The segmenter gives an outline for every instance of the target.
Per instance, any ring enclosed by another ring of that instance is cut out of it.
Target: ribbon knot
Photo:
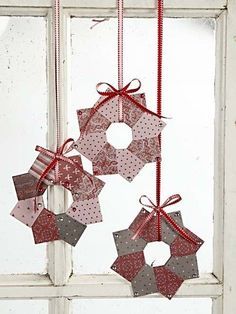
[[[74,140],[70,138],[63,143],[63,145],[58,148],[56,152],[51,151],[47,149],[37,145],[35,149],[37,151],[50,158],[51,160],[47,167],[46,168],[41,175],[38,182],[37,186],[37,190],[39,190],[40,186],[41,185],[43,180],[53,168],[57,167],[58,163],[60,160],[64,161],[81,168],[80,165],[79,165],[72,160],[67,157],[63,155],[67,153],[66,147],[70,142],[74,142]],[[55,182],[52,183],[58,183],[59,179],[58,178],[58,169],[56,169],[55,174]]]
[[[55,153],[55,158],[58,162],[59,161],[62,155],[63,154]]]
[[[152,111],[148,109],[138,102],[135,98],[130,95],[136,92],[140,89],[141,85],[141,81],[137,79],[133,79],[126,85],[122,88],[121,89],[117,89],[109,83],[103,82],[98,83],[96,86],[97,91],[100,95],[105,97],[102,101],[92,108],[91,112],[84,126],[81,131],[82,136],[86,133],[87,127],[91,119],[97,111],[112,99],[118,96],[123,99],[127,100],[135,106],[144,112],[151,114],[158,117],[158,118],[162,118],[161,116]],[[100,89],[102,86],[105,86],[110,89],[106,91],[103,91]],[[130,88],[130,86],[135,82],[139,84],[136,87]]]
[[[157,241],[161,241],[161,218],[162,218],[181,236],[186,240],[196,245],[199,243],[191,236],[181,227],[180,227],[170,215],[165,212],[164,208],[175,204],[182,200],[181,196],[178,194],[174,194],[167,198],[165,202],[161,205],[157,205],[152,202],[150,198],[145,195],[142,195],[139,200],[140,204],[144,206],[152,209],[152,210],[144,220],[141,225],[140,225],[132,238],[134,240],[138,238],[144,230],[148,227],[147,225],[154,216],[157,216],[157,235],[158,233]],[[143,202],[144,197],[148,202],[149,203],[143,203]]]
[[[78,163],[72,160],[71,158],[64,156],[70,149],[66,149],[66,147],[70,142],[74,142],[74,141],[71,137],[64,142],[62,146],[58,148],[56,152],[54,152],[40,146],[36,146],[35,150],[51,158],[51,161],[41,175],[37,184],[36,190],[38,191],[39,190],[43,180],[51,170],[55,168],[55,180],[54,184],[57,184],[59,181],[58,161],[63,161],[70,164],[81,171],[83,173],[88,177],[93,185],[93,181],[90,177],[84,170],[82,166]]]

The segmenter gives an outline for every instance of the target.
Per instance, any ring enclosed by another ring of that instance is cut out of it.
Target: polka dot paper
[[[111,267],[117,273],[130,282],[135,297],[142,296],[159,292],[164,296],[170,299],[174,296],[184,281],[185,280],[199,277],[197,258],[196,253],[203,243],[203,241],[184,226],[182,220],[181,213],[177,211],[168,214],[184,231],[196,241],[196,244],[188,241],[179,234],[161,217],[161,225],[162,241],[170,246],[170,257],[164,265],[154,267],[146,263],[144,253],[145,248],[148,243],[157,241],[157,216],[153,216],[138,238],[134,239],[134,235],[149,213],[144,207],[131,224],[128,229],[114,232],[113,235],[117,251],[118,257]]]
[[[58,240],[62,240],[73,246],[76,245],[86,228],[88,224],[101,222],[102,218],[98,196],[104,186],[104,182],[90,174],[82,168],[81,156],[74,156],[63,158],[57,162],[58,170],[58,182],[55,181],[55,167],[51,169],[49,173],[39,186],[40,174],[46,169],[53,158],[45,158],[41,152],[28,173],[12,177],[15,187],[18,201],[11,213],[12,216],[32,229],[34,240],[36,244]],[[69,208],[65,213],[56,215],[44,206],[43,195],[49,185],[57,184],[65,188],[72,194],[73,202]]]
[[[144,167],[146,163],[155,162],[160,156],[160,149],[158,140],[158,136],[165,126],[165,123],[155,115],[145,111],[136,106],[128,99],[122,97],[123,115],[123,123],[127,124],[132,129],[132,140],[126,149],[117,149],[108,142],[106,132],[112,123],[119,123],[118,114],[119,96],[115,96],[100,107],[99,106],[106,96],[101,96],[93,108],[99,107],[91,116],[92,108],[77,110],[79,126],[81,134],[78,140],[74,143],[73,147],[92,162],[94,175],[100,175],[119,174],[126,180],[131,182],[140,171]],[[133,99],[145,108],[146,106],[145,94],[142,93],[138,94],[132,94]]]

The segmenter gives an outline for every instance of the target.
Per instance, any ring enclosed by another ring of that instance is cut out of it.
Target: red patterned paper
[[[90,120],[87,125],[88,133],[94,133],[106,131],[106,129],[110,126],[111,122],[98,112],[96,112]],[[84,127],[90,116],[92,109],[82,109],[77,111],[78,120],[81,127],[82,128]]]
[[[86,172],[85,171],[86,175],[82,176],[81,179],[82,179],[76,187],[72,189],[73,200],[76,201],[80,200],[81,201],[87,200],[92,198],[96,198],[98,196],[102,189],[105,184],[103,181],[93,176]]]
[[[145,163],[153,162],[157,160],[157,157],[155,156],[160,156],[161,153],[158,139],[154,138],[149,138],[151,139],[146,138],[146,139],[137,140],[133,140],[131,144],[128,146],[128,150],[138,157],[141,160]]]
[[[143,252],[135,252],[137,253],[132,253],[127,255],[119,256],[114,263],[111,268],[118,273],[123,277],[129,281],[133,281],[132,280],[137,274],[140,270],[145,264],[145,261]]]
[[[186,240],[183,237],[179,236],[173,241],[170,247],[171,251],[171,255],[175,257],[176,256],[180,256],[191,255],[196,253],[203,243],[203,241],[194,234],[187,229],[185,227],[185,231],[199,243],[195,244],[194,243],[190,243]]]
[[[141,231],[140,236],[142,238],[148,242],[158,241],[157,226],[157,217],[153,217],[149,223],[148,223],[146,228]],[[138,229],[149,214],[149,212],[143,208],[139,213],[131,224],[129,228],[131,230],[135,233],[136,233]]]
[[[53,158],[49,157],[42,153],[40,153],[35,160],[33,164],[29,170],[29,174],[30,174],[36,178],[39,179],[44,171],[50,163],[51,162]],[[43,182],[47,185],[53,185],[55,181],[55,170],[53,169],[51,169],[42,181]]]
[[[159,292],[163,295],[170,299],[174,296],[184,280],[169,270],[164,266],[159,266],[161,267],[155,267],[153,268],[156,279],[157,287]]]
[[[106,143],[102,150],[96,156],[93,161],[93,169],[94,175],[111,174],[116,174],[118,170],[118,165],[117,158],[116,149],[108,143]]]
[[[66,189],[71,190],[76,187],[79,183],[79,182],[83,180],[84,173],[81,170],[82,164],[81,157],[79,156],[73,156],[68,158],[80,166],[78,167],[77,167],[67,162],[60,160],[58,163],[58,170],[59,174],[58,176],[59,180],[59,184],[65,187]]]
[[[60,239],[59,234],[58,228],[56,222],[56,215],[45,208],[34,223],[32,227],[33,234],[34,238],[36,244],[46,242],[48,242]]]
[[[123,107],[123,111],[124,121],[126,124],[132,128],[137,122],[140,118],[142,116],[143,112],[140,108],[138,108],[125,99],[124,99],[122,103]],[[134,95],[133,98],[138,101],[145,107],[146,107],[146,105],[145,94],[136,94],[138,95]]]

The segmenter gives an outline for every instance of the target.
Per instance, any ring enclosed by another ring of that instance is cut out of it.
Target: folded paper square
[[[18,201],[11,213],[12,216],[28,226],[31,227],[38,217],[43,210],[44,208],[44,204],[42,196],[37,196],[39,197]]]
[[[73,200],[76,201],[82,201],[97,198],[105,184],[103,181],[90,174],[86,171],[84,169],[84,174],[80,177],[81,179],[78,185],[73,188],[71,192],[72,192]]]
[[[76,164],[78,164],[78,168],[73,165],[67,162],[62,160],[58,161],[58,172],[59,184],[63,186],[70,191],[79,185],[79,183],[83,181],[84,179],[85,173],[81,171],[80,167],[82,167],[82,163],[81,158],[80,156],[70,156],[72,157],[67,157],[71,160]],[[88,174],[88,175],[92,176],[89,174]]]
[[[34,238],[36,244],[46,242],[48,242],[61,239],[60,238],[60,237],[55,214],[46,209],[44,209],[40,214],[34,223],[32,227],[32,230]]]
[[[53,158],[46,155],[42,153],[40,153],[37,157],[30,169],[29,172],[31,174],[38,179],[40,179],[41,175],[50,163],[51,162]],[[43,180],[44,183],[48,185],[53,185],[55,181],[55,169],[52,169],[46,176]]]
[[[96,198],[92,198],[83,200],[74,201],[67,211],[67,215],[79,222],[86,225],[88,224],[97,223],[102,221],[102,215],[100,209],[100,205],[97,197],[94,197]]]
[[[39,189],[37,189],[37,185],[38,181],[34,176],[28,173],[24,173],[26,174],[16,175],[18,176],[13,176],[13,180],[15,187],[16,192],[18,199],[19,200],[23,200],[31,198],[38,196],[43,195],[43,194],[47,188],[47,185],[43,184],[42,183]]]
[[[56,221],[59,232],[60,238],[69,244],[73,246],[75,246],[79,240],[85,230],[87,226],[75,220],[69,216],[64,213],[65,214],[60,214],[56,216]]]

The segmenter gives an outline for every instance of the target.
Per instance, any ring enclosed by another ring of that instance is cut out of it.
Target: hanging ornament
[[[173,195],[165,201],[162,205],[158,207],[146,196],[143,196],[139,199],[141,204],[152,209],[151,213],[143,207],[128,229],[119,231],[113,233],[115,243],[118,255],[118,257],[111,267],[116,272],[124,278],[131,282],[133,293],[135,297],[159,292],[166,297],[171,299],[185,280],[199,277],[196,253],[203,243],[203,241],[188,229],[184,227],[180,211],[171,212],[167,214],[163,208],[175,204],[181,200],[180,195]],[[144,250],[148,243],[162,241],[168,245],[170,249],[170,257],[164,265],[155,267],[147,264],[145,260]],[[143,197],[147,199],[150,203],[145,205],[142,201]]]
[[[98,200],[98,196],[104,185],[104,182],[90,174],[83,169],[80,156],[76,156],[66,157],[64,150],[67,144],[74,140],[68,139],[56,153],[38,146],[36,148],[40,153],[33,164],[28,173],[12,177],[18,198],[18,202],[11,213],[11,215],[32,229],[35,243],[47,242],[57,240],[63,240],[71,245],[75,246],[88,224],[95,223],[102,221],[102,217]],[[74,201],[65,213],[56,215],[44,206],[43,195],[49,185],[59,185],[71,192]]]
[[[196,253],[203,243],[203,241],[183,225],[182,217],[179,211],[173,212],[166,214],[165,207],[178,203],[181,199],[179,194],[171,196],[161,205],[161,161],[159,157],[156,164],[156,205],[145,195],[140,198],[140,203],[144,206],[152,209],[151,213],[144,208],[139,213],[128,229],[119,231],[113,234],[118,255],[118,257],[111,267],[115,271],[130,282],[135,297],[154,293],[158,292],[170,299],[174,296],[181,285],[187,279],[199,277]],[[162,58],[163,36],[163,0],[157,0],[158,29],[157,70],[157,113],[160,117],[162,113]],[[158,242],[162,241],[170,246],[170,257],[164,265],[156,267],[146,264],[144,253],[144,249],[149,242]],[[162,144],[161,134],[158,135],[159,150]],[[149,203],[143,203],[144,197]]]
[[[59,24],[60,20],[60,0],[55,0],[55,6],[54,10],[55,18],[55,94],[56,101],[55,106],[56,136],[56,148],[55,152],[36,145],[36,150],[39,154],[28,172],[20,175],[14,176],[13,179],[18,201],[11,213],[12,216],[32,229],[35,244],[57,240],[63,240],[73,246],[75,246],[82,235],[88,224],[96,223],[102,221],[98,196],[104,186],[104,182],[84,170],[82,164],[80,155],[67,156],[67,153],[72,150],[68,147],[75,141],[72,139],[68,139],[60,146],[61,141],[60,134],[60,75],[60,28]],[[73,202],[66,212],[61,214],[56,214],[44,206],[43,195],[49,186],[58,185],[71,192]]]
[[[80,133],[80,138],[74,143],[73,147],[92,162],[94,175],[99,175],[120,174],[122,177],[131,182],[144,166],[146,163],[155,162],[160,156],[160,149],[158,136],[166,124],[161,119],[161,115],[155,113],[146,108],[145,93],[137,93],[140,89],[141,83],[138,79],[134,79],[124,87],[123,84],[123,1],[119,0],[118,7],[118,89],[107,83],[101,83],[97,84],[97,92],[101,96],[92,108],[83,109],[77,110]],[[129,146],[125,149],[117,149],[108,142],[106,131],[113,123],[124,123],[130,127],[132,131],[132,140]],[[105,87],[105,91],[101,90]]]

